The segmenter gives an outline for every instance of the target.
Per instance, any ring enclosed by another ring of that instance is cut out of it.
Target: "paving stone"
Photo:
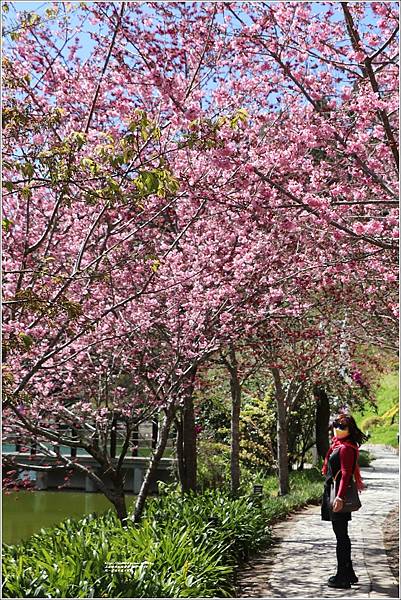
[[[381,446],[364,445],[376,457],[370,468],[362,468],[362,476],[368,488],[361,493],[362,508],[352,515],[352,519],[349,525],[349,532],[352,544],[352,557],[355,571],[360,581],[349,590],[334,589],[327,586],[327,578],[336,572],[335,538],[330,522],[321,521],[319,506],[311,506],[293,515],[286,520],[273,526],[272,531],[276,544],[248,563],[238,574],[238,597],[245,598],[399,598],[398,585],[389,568],[382,536],[382,525],[387,515],[399,502],[399,461],[397,455],[388,448]]]

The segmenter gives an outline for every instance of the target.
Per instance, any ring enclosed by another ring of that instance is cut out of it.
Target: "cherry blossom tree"
[[[110,3],[52,4],[45,16],[23,12],[10,24],[4,68],[5,95],[4,176],[5,196],[3,224],[6,255],[4,266],[7,416],[10,426],[60,444],[83,447],[105,466],[114,468],[106,449],[114,418],[120,413],[126,420],[125,454],[132,443],[132,429],[156,410],[164,412],[164,424],[136,506],[135,520],[140,518],[148,490],[174,419],[181,429],[181,464],[184,489],[196,487],[196,451],[192,397],[197,368],[213,355],[242,344],[253,344],[258,333],[271,339],[267,356],[276,385],[280,444],[281,493],[286,493],[285,404],[295,402],[305,377],[312,377],[323,357],[338,367],[338,341],[346,311],[353,344],[371,342],[393,347],[396,313],[394,264],[397,247],[397,75],[395,57],[398,30],[396,6],[391,3],[220,3]],[[47,411],[69,422],[82,420],[82,437],[67,438],[42,425]],[[125,456],[120,455],[115,477],[121,520],[127,517],[119,473]],[[316,356],[322,340],[316,323],[324,323],[327,334],[323,355]],[[91,39],[91,52],[83,56],[81,45]],[[74,395],[75,401],[68,416],[65,404]],[[108,392],[94,392],[98,381]],[[233,449],[237,448],[237,432],[233,428]],[[298,336],[295,348],[290,341],[295,330]],[[306,317],[315,323],[312,336]],[[326,314],[316,316],[319,302]],[[298,351],[305,343],[307,359]],[[275,359],[284,352],[280,368]]]

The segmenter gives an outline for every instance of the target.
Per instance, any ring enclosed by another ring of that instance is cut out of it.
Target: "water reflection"
[[[80,517],[84,514],[95,512],[100,514],[112,506],[103,494],[68,491],[21,491],[3,495],[2,520],[2,541],[9,544],[18,542],[37,532],[42,528],[54,525],[68,517]],[[135,498],[134,494],[127,494],[127,505],[129,509]]]

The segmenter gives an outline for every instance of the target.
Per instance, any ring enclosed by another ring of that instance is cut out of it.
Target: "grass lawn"
[[[394,447],[398,447],[398,441],[397,436],[399,429],[399,414],[398,410],[399,396],[399,376],[397,371],[384,376],[381,380],[376,391],[377,411],[371,407],[367,407],[361,411],[355,411],[353,414],[358,424],[365,433],[369,430],[370,438],[369,443],[390,445]]]

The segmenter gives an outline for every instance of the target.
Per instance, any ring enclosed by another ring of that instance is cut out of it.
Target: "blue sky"
[[[9,29],[11,23],[16,23],[17,13],[25,11],[32,11],[37,13],[46,19],[45,14],[46,9],[52,8],[54,3],[51,1],[23,1],[15,0],[10,6],[10,10],[8,14],[4,15],[5,29]],[[93,48],[93,44],[89,34],[92,27],[87,21],[85,27],[85,31],[79,35],[82,47],[79,53],[80,57],[84,60],[89,57]],[[368,10],[365,20],[366,25],[374,23],[376,19],[372,15],[371,10]],[[327,6],[327,2],[315,1],[314,3],[314,13],[319,14],[322,3]],[[337,2],[339,11],[335,13],[333,19],[343,18],[342,12],[340,6],[342,2]],[[70,23],[74,25],[74,11],[69,14],[71,20]],[[73,0],[68,4],[80,4],[79,0]],[[166,0],[155,0],[167,4]],[[147,2],[141,2],[141,4],[146,6]],[[119,1],[109,3],[119,4]],[[93,4],[93,2],[87,2],[87,4]],[[364,3],[370,5],[370,1]],[[274,4],[274,1],[267,4]],[[63,2],[58,2],[58,4],[63,4]],[[153,10],[149,8],[149,13]]]

